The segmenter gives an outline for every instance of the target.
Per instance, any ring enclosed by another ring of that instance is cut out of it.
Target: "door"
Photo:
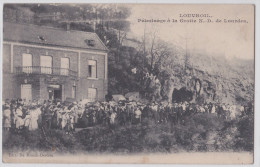
[[[52,74],[52,57],[50,56],[41,56],[40,59],[41,73],[48,74]]]
[[[26,101],[32,100],[32,85],[30,84],[22,84],[21,87],[21,97],[22,99],[26,99]]]
[[[22,57],[22,72],[27,73],[32,73],[32,55],[30,54],[23,54]]]
[[[60,74],[63,75],[68,75],[69,73],[70,63],[69,58],[61,58],[61,69]]]
[[[52,100],[54,99],[54,90],[52,89],[48,89],[49,99]]]
[[[49,99],[54,100],[54,99],[58,99],[61,100],[62,98],[62,94],[61,85],[51,85],[53,84],[49,85],[48,86]]]
[[[97,97],[97,89],[93,88],[88,88],[88,99],[92,101],[95,101]]]
[[[54,90],[54,99],[57,99],[62,100],[62,93],[61,89],[57,90]]]

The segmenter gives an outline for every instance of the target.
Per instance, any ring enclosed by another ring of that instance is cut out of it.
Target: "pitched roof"
[[[106,47],[97,35],[96,33],[90,32],[77,31],[73,30],[68,31],[61,29],[50,27],[41,26],[29,24],[20,24],[8,22],[4,22],[3,25],[4,32],[3,33],[3,40],[6,41],[22,42],[23,43],[37,44],[53,46],[68,47],[74,48],[89,49],[99,50],[103,51],[107,51]],[[90,44],[87,44],[88,40],[90,40]],[[94,44],[93,46],[93,42],[94,40]]]

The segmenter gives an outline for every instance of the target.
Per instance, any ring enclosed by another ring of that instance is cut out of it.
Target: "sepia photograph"
[[[1,45],[2,65],[2,163],[81,163],[164,164],[254,164],[255,76],[255,6],[251,4],[129,4],[107,3],[3,3],[2,41]]]

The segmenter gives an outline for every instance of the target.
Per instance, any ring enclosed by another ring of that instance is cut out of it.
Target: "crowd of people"
[[[197,113],[203,113],[214,114],[220,118],[228,120],[233,119],[238,115],[245,111],[245,107],[240,105],[216,104],[211,103],[199,105],[195,103],[183,102],[178,103],[160,102],[153,102],[146,104],[133,101],[122,101],[98,102],[84,103],[83,101],[67,103],[63,103],[59,101],[55,101],[48,100],[41,103],[35,100],[28,103],[22,99],[10,100],[7,99],[3,104],[3,126],[5,131],[11,131],[15,133],[19,133],[24,130],[33,131],[40,128],[45,129],[57,129],[64,130],[66,134],[70,134],[74,132],[76,128],[84,128],[97,125],[110,127],[121,126],[132,124],[140,124],[145,120],[149,120],[157,124],[169,123],[173,126],[177,124],[183,124],[185,119],[190,116]]]

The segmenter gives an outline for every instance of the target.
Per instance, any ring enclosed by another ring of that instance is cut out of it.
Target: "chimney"
[[[66,29],[68,31],[70,31],[70,24],[71,23],[67,22]]]

